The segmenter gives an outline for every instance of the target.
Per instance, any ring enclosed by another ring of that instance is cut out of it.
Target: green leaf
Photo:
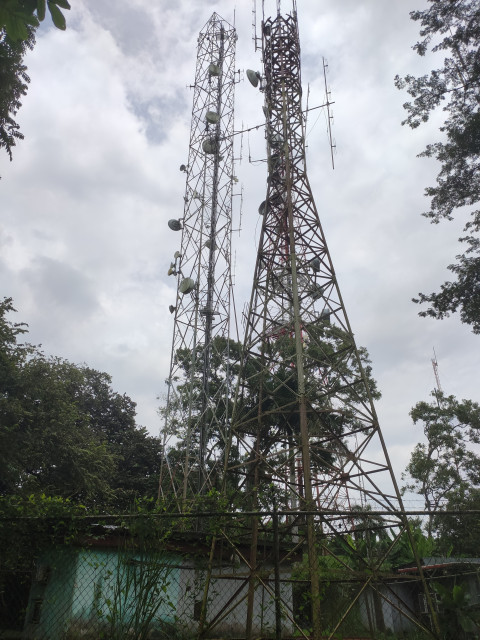
[[[28,36],[28,32],[23,18],[13,14],[6,17],[5,24],[5,29],[9,37],[13,40],[25,40]]]
[[[37,0],[37,16],[39,20],[39,21],[43,21],[45,19],[46,9],[46,0]]]
[[[23,0],[23,6],[24,10],[30,14],[33,14],[37,8],[37,0]]]
[[[33,5],[26,0],[22,6],[15,0],[2,0],[0,8],[0,29],[4,28],[8,36],[13,40],[27,40],[29,33],[27,27],[29,25],[36,27],[39,23],[38,19],[33,13],[36,7],[36,0],[33,0]]]
[[[64,9],[68,10],[72,7],[71,6],[67,0],[50,0],[55,4]]]
[[[58,29],[62,30],[66,30],[66,22],[65,18],[60,10],[56,4],[52,0],[48,0],[48,7],[54,24]]]

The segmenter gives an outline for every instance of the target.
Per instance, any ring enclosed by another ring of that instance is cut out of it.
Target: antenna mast
[[[180,439],[183,459],[182,473],[168,473],[172,466],[163,464],[160,475],[159,496],[172,487],[179,501],[178,507],[183,510],[191,497],[204,493],[209,488],[221,448],[217,443],[225,438],[225,425],[228,421],[228,376],[222,381],[213,380],[212,371],[228,362],[229,355],[230,312],[232,289],[231,264],[232,196],[234,177],[233,143],[236,29],[214,13],[199,35],[194,89],[188,164],[179,167],[186,175],[183,218],[167,223],[173,231],[181,231],[180,249],[175,252],[168,274],[177,277],[177,293],[175,305],[169,307],[174,316],[174,326],[166,407],[164,411],[164,457],[167,461],[170,438]]]
[[[325,58],[322,58],[323,65],[323,69],[325,92],[325,104],[327,108],[327,120],[328,132],[331,154],[332,169],[335,169],[334,162],[334,150],[336,147],[332,137],[332,132],[333,114],[330,109],[330,105],[333,103],[330,100],[331,92],[328,88],[327,81],[327,75],[328,64],[325,60]]]
[[[365,620],[371,639],[386,631],[383,604],[392,602],[404,623],[428,633],[428,625],[390,585],[391,572],[386,570],[400,541],[408,540],[413,555],[419,590],[424,593],[432,619],[436,618],[373,402],[375,388],[361,351],[357,348],[306,172],[304,118],[302,108],[300,48],[296,11],[282,16],[278,0],[276,16],[262,20],[262,44],[263,74],[247,70],[248,81],[264,93],[268,174],[265,200],[261,204],[262,226],[249,306],[245,319],[245,333],[223,475],[224,497],[236,519],[213,539],[199,627],[199,637],[214,637],[223,618],[238,610],[238,619],[245,620],[244,638],[265,637],[266,631],[255,615],[256,603],[267,601],[275,611],[276,637],[307,637],[315,639],[351,636],[357,615]],[[244,566],[238,589],[222,607],[209,608],[209,585],[222,574],[213,568],[213,559],[229,552]],[[302,602],[310,602],[309,612],[299,613],[287,587],[282,593],[278,576],[281,567],[291,567],[296,553],[308,559],[303,577]],[[320,568],[335,566],[348,584],[348,596],[336,602],[333,613],[322,601],[331,584]],[[388,539],[381,552],[374,544],[384,533]],[[357,505],[357,513],[353,518],[348,505]]]
[[[441,399],[443,396],[443,392],[440,381],[438,363],[437,357],[434,347],[433,350],[434,356],[431,361],[434,373],[436,383],[435,396],[436,397],[439,408],[441,404]]]

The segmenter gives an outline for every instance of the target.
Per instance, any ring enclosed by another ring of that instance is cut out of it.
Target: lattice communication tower
[[[170,309],[175,316],[164,428],[164,453],[158,494],[175,492],[179,507],[183,508],[190,497],[206,491],[219,454],[211,444],[212,440],[223,440],[225,426],[228,422],[228,405],[221,402],[228,396],[227,379],[217,382],[212,379],[214,370],[228,361],[231,295],[231,259],[232,191],[236,179],[233,172],[233,140],[236,30],[214,13],[199,35],[195,78],[188,163],[179,167],[186,175],[183,218],[168,221],[173,232],[181,232],[181,241],[170,266],[169,274],[177,278],[177,299]],[[169,462],[168,451],[173,434],[182,441],[181,457]]]
[[[257,634],[253,617],[255,602],[269,591],[282,627],[292,634],[306,637],[309,624],[314,638],[348,635],[348,629],[361,604],[373,638],[385,628],[381,604],[387,602],[405,621],[429,634],[433,617],[422,616],[403,600],[401,593],[387,578],[387,569],[401,540],[413,553],[428,607],[431,602],[374,406],[375,387],[364,351],[357,348],[306,172],[304,115],[302,108],[300,46],[295,5],[292,13],[262,20],[263,74],[246,72],[252,84],[263,90],[268,170],[266,197],[258,209],[263,219],[243,347],[223,484],[232,512],[247,511],[243,531],[225,531],[225,539],[236,557],[250,567],[228,607],[245,607],[247,639]],[[274,567],[293,565],[304,549],[308,558],[306,597],[312,603],[309,615],[300,615],[294,601],[273,588]],[[323,576],[321,568],[329,563],[342,574],[351,595],[333,612],[322,607],[322,594],[333,575]],[[202,634],[213,633],[221,612],[209,618],[206,594],[201,622]],[[280,544],[272,544],[272,517],[279,518]],[[347,494],[350,508],[339,510],[339,503]]]

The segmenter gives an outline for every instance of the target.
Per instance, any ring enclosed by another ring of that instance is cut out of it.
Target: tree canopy
[[[438,141],[430,143],[419,156],[434,158],[440,163],[436,186],[426,188],[425,193],[430,199],[430,210],[423,214],[435,224],[445,219],[450,221],[457,210],[467,207],[471,215],[464,229],[466,235],[460,239],[464,251],[456,256],[457,262],[447,267],[457,279],[441,284],[439,293],[421,294],[413,302],[430,305],[418,315],[440,319],[459,311],[461,321],[470,325],[474,333],[480,333],[480,241],[477,235],[480,229],[480,128],[480,7],[476,0],[429,0],[430,4],[426,10],[410,12],[411,19],[420,23],[420,39],[412,48],[421,56],[425,56],[429,50],[433,53],[444,53],[443,65],[420,78],[408,74],[405,78],[396,77],[395,82],[398,89],[406,89],[413,100],[404,105],[408,115],[403,123],[415,128],[428,121],[431,114],[441,108],[445,114]]]
[[[252,491],[252,451],[240,453],[236,434],[230,441],[226,433],[241,430],[243,437],[252,442],[251,424],[256,423],[259,409],[262,413],[259,445],[264,452],[285,459],[284,465],[295,465],[295,460],[285,451],[288,443],[292,451],[298,444],[300,429],[297,374],[295,362],[295,340],[287,330],[264,344],[272,365],[266,368],[259,353],[250,353],[243,365],[243,375],[240,382],[242,344],[232,341],[218,336],[212,340],[212,354],[209,384],[209,404],[205,410],[202,406],[202,345],[197,345],[195,353],[182,348],[175,353],[175,362],[179,365],[168,405],[160,408],[168,435],[174,436],[173,443],[167,447],[169,468],[162,471],[162,486],[166,492],[174,485],[179,496],[184,479],[185,458],[188,450],[190,470],[189,496],[198,497],[197,482],[200,451],[199,423],[203,420],[206,426],[204,462],[212,491],[220,489],[223,478],[225,447],[228,446],[229,464],[236,469],[225,480],[229,494],[245,507],[245,495]],[[312,469],[322,474],[333,461],[335,455],[328,450],[329,438],[362,428],[351,409],[355,402],[366,401],[366,396],[353,389],[360,372],[356,361],[337,363],[336,376],[330,375],[330,381],[345,404],[344,411],[335,410],[318,384],[318,379],[323,378],[333,359],[345,349],[347,334],[339,328],[326,323],[314,330],[310,328],[309,337],[304,339],[305,359],[305,386],[310,409],[309,428],[312,437],[310,452]],[[264,490],[258,493],[258,499],[271,508],[272,487],[276,486],[278,503],[284,507],[290,498],[285,496],[284,487],[272,482],[271,469],[267,463],[260,465],[259,472]],[[372,396],[377,399],[381,395],[373,378],[367,349],[360,348],[359,353]]]
[[[135,423],[135,404],[128,396],[119,394],[112,389],[110,376],[83,365],[76,365],[57,357],[47,357],[36,347],[20,342],[20,338],[27,330],[25,323],[12,323],[7,317],[14,311],[11,299],[5,299],[0,305],[0,480],[0,495],[16,495],[45,494],[69,499],[92,508],[107,508],[126,509],[136,497],[148,498],[156,495],[160,457],[160,441]]]
[[[480,456],[473,450],[480,442],[480,405],[470,400],[459,401],[453,396],[444,396],[441,392],[437,391],[432,394],[436,399],[432,402],[420,402],[415,405],[410,414],[415,424],[421,424],[427,442],[417,444],[413,451],[404,476],[408,480],[404,490],[415,492],[424,498],[426,510],[431,514],[428,526],[429,535],[436,531],[446,539],[452,540],[457,536],[460,529],[456,529],[455,519],[441,514],[443,510],[455,509],[467,505],[478,505],[480,489]],[[465,552],[461,544],[456,544],[456,552]]]

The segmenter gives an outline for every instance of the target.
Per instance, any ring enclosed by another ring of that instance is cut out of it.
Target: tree
[[[442,219],[452,220],[456,210],[471,207],[470,218],[465,227],[466,235],[460,239],[464,250],[448,268],[456,276],[456,280],[445,282],[438,293],[420,294],[413,302],[430,304],[419,316],[441,319],[458,310],[462,322],[471,325],[474,333],[480,333],[480,241],[476,235],[480,229],[480,209],[476,208],[480,200],[480,9],[476,0],[431,0],[428,10],[410,12],[411,19],[420,22],[421,40],[412,48],[423,57],[431,46],[431,52],[446,52],[442,67],[420,77],[409,75],[402,79],[396,75],[395,82],[397,88],[406,90],[414,100],[403,105],[409,115],[402,123],[415,128],[428,121],[431,113],[441,106],[446,115],[441,130],[443,139],[428,145],[419,156],[435,158],[440,164],[436,186],[427,188],[424,193],[431,198],[430,210],[423,214],[437,225]]]
[[[21,97],[26,95],[30,79],[23,61],[24,57],[28,50],[32,50],[35,44],[35,30],[44,19],[47,5],[55,27],[65,30],[66,26],[65,19],[60,9],[70,9],[69,3],[65,0],[3,0],[0,4],[0,148],[4,148],[12,161],[12,149],[15,145],[17,140],[22,140],[24,136],[19,129],[19,125],[14,119],[21,105]]]
[[[230,425],[241,347],[240,343],[218,336],[212,339],[210,358],[210,369],[208,379],[208,399],[204,407],[203,345],[197,345],[194,352],[187,349],[177,349],[174,362],[177,373],[172,383],[168,405],[160,408],[159,413],[164,422],[165,435],[175,442],[167,447],[168,467],[162,469],[159,491],[164,497],[171,494],[173,484],[176,492],[181,496],[185,478],[185,463],[188,454],[189,464],[188,475],[191,476],[192,492],[197,495],[198,474],[200,463],[200,429],[203,428],[205,436],[203,460],[210,485],[215,487],[218,477],[218,472],[222,467],[225,445],[225,432]]]
[[[300,424],[297,402],[298,395],[295,359],[295,341],[290,331],[282,331],[274,339],[264,343],[269,361],[276,363],[270,368],[265,367],[260,354],[251,354],[245,359],[242,386],[235,399],[243,345],[232,340],[227,343],[226,338],[216,337],[212,342],[211,373],[209,383],[210,402],[204,415],[201,408],[202,388],[202,345],[198,345],[195,358],[189,350],[179,350],[175,355],[179,374],[168,407],[161,408],[160,413],[166,420],[167,434],[176,436],[175,444],[168,449],[168,457],[173,478],[163,474],[164,485],[161,489],[165,492],[172,481],[180,488],[184,479],[183,468],[188,444],[191,468],[199,461],[199,425],[203,415],[208,426],[205,459],[210,485],[218,489],[225,451],[226,433],[240,426],[243,434],[249,433],[252,423],[256,423],[261,403],[262,418],[259,444],[261,450],[277,456],[276,467],[282,467],[279,461],[283,456],[286,465],[291,466],[291,475],[295,474],[295,459],[285,451],[298,448]],[[332,464],[335,455],[329,451],[332,432],[340,437],[342,433],[360,428],[352,408],[355,402],[366,401],[366,391],[363,395],[354,387],[360,376],[357,361],[338,361],[336,374],[331,374],[329,382],[345,405],[342,411],[333,407],[318,383],[318,379],[324,380],[334,358],[345,349],[348,336],[341,328],[325,323],[315,329],[311,327],[304,343],[307,397],[311,410],[309,429],[312,435],[310,452],[312,467],[315,471],[328,473],[326,466]],[[237,469],[224,480],[229,483],[228,488],[244,506],[245,493],[252,490],[252,461],[256,455],[253,448],[242,460],[234,437],[229,447],[229,464]],[[271,507],[272,470],[265,464],[260,466],[259,474],[267,489],[258,498],[267,509]],[[371,370],[367,349],[359,348],[360,357],[373,398],[380,398]],[[284,487],[277,483],[279,505],[283,506],[288,498],[284,494]]]
[[[12,459],[17,469],[17,476],[11,492],[40,493],[59,496],[92,505],[109,501],[111,494],[110,479],[115,467],[115,459],[102,437],[91,428],[89,418],[76,401],[76,390],[82,383],[82,369],[58,358],[49,358],[37,353],[24,364],[20,376],[17,400],[18,411],[13,443]]]
[[[415,424],[421,423],[427,442],[417,444],[412,454],[403,477],[409,478],[410,482],[404,487],[404,491],[412,491],[422,496],[425,502],[425,509],[431,514],[428,524],[428,533],[430,537],[434,528],[440,528],[439,521],[433,517],[441,512],[442,508],[450,507],[474,496],[480,488],[480,457],[472,449],[472,445],[480,444],[480,406],[470,400],[459,401],[453,396],[446,396],[437,391],[432,394],[436,399],[433,403],[421,402],[417,403],[410,414]]]
[[[53,22],[58,29],[65,30],[66,26],[65,18],[60,8],[70,10],[70,3],[66,0],[4,0],[0,6],[0,30],[4,30],[5,34],[13,41],[26,40],[30,36],[32,28],[35,29],[45,18],[47,6]]]
[[[128,507],[135,498],[148,498],[156,496],[158,485],[158,475],[160,463],[160,439],[149,435],[146,427],[139,427],[136,423],[136,405],[127,394],[120,394],[113,390],[111,377],[106,373],[84,366],[79,368],[81,372],[81,384],[75,392],[76,401],[82,413],[87,416],[90,429],[104,442],[115,460],[115,467],[109,479],[110,488],[114,495],[114,503],[117,508],[123,509]]]
[[[87,367],[73,364],[60,358],[46,357],[38,348],[18,342],[19,336],[26,332],[26,325],[9,321],[6,315],[14,311],[11,299],[5,299],[0,305],[0,470],[0,495],[14,495],[45,494],[70,499],[93,508],[109,508],[126,509],[136,497],[155,497],[160,458],[160,441],[148,435],[146,429],[137,427],[135,420],[135,404],[128,396],[119,394],[112,389],[110,376]]]
[[[14,485],[18,474],[15,457],[16,432],[19,413],[21,409],[19,401],[21,378],[20,372],[28,357],[35,349],[29,345],[18,343],[18,338],[27,332],[26,324],[22,323],[14,323],[8,320],[6,316],[14,310],[11,298],[5,298],[0,304],[0,467],[1,471],[0,480],[0,493],[4,492]]]
[[[21,106],[21,97],[26,95],[30,79],[27,73],[27,69],[23,62],[24,56],[29,49],[33,49],[35,43],[34,28],[28,27],[28,37],[22,40],[16,41],[0,30],[0,148],[4,148],[12,161],[12,149],[17,140],[23,139],[23,135],[19,130],[19,125],[15,122],[14,117]]]
[[[480,540],[479,541],[480,521],[480,489],[471,487],[467,492],[452,492],[445,505],[445,510],[451,513],[439,511],[433,519],[433,526],[437,535],[437,546],[439,551],[444,554],[457,556],[462,555],[469,557],[478,557]]]

